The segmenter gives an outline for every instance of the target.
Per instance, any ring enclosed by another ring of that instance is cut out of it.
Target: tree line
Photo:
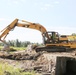
[[[30,44],[35,44],[39,45],[39,43],[32,43],[29,41],[23,41],[23,42],[18,40],[18,39],[14,40],[9,40],[7,41],[8,45],[15,47],[26,47]],[[5,44],[1,43],[0,42],[0,46],[3,46]]]

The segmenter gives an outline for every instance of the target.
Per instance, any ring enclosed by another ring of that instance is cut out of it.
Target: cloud
[[[15,0],[13,0],[14,5],[15,4],[19,4],[19,1]]]
[[[0,21],[5,21],[5,18],[0,18]]]
[[[54,2],[44,3],[40,3],[41,7],[41,10],[49,10],[51,8],[56,7],[54,6],[60,3],[59,1],[52,1]]]
[[[17,5],[22,3],[26,1],[27,0],[7,0],[8,4],[10,5],[14,4]]]
[[[58,26],[54,27],[56,26],[52,26],[50,27],[46,27],[48,31],[52,30],[50,31],[55,31],[59,33],[60,34],[67,35],[65,34],[69,35],[75,32],[76,31],[75,27],[63,26]],[[67,32],[66,33],[66,31],[67,31]]]
[[[14,2],[12,3],[18,4],[22,2],[25,2],[27,0],[10,0]]]
[[[41,10],[47,10],[47,8],[46,7],[42,7]]]
[[[43,5],[42,4],[41,10],[47,10],[52,6],[48,3]]]
[[[5,18],[0,18],[0,21],[11,21],[11,19]]]
[[[46,7],[50,7],[50,4],[45,4]]]
[[[59,1],[55,1],[54,4],[59,4],[60,2]]]

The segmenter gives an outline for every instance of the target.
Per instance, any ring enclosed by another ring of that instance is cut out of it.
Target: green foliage
[[[72,33],[73,36],[76,36],[76,33]]]
[[[36,43],[32,43],[28,41],[23,41],[23,42],[18,40],[18,39],[14,40],[10,40],[7,42],[9,45],[11,49],[10,51],[23,50],[25,50],[28,45],[31,44],[36,44],[38,46],[42,46],[43,44]],[[0,43],[0,51],[4,45],[3,43]]]
[[[25,47],[12,47],[12,46],[9,48],[16,50],[25,50],[27,48]]]
[[[35,44],[40,45],[42,44],[36,43],[32,43],[28,41],[22,41],[24,42],[17,40],[19,39],[15,40],[10,40],[7,42],[10,46],[17,47],[26,47],[30,44]],[[0,46],[3,46],[5,44],[1,43],[0,42]]]
[[[15,40],[11,40],[10,42],[10,39],[7,43],[11,46],[18,47],[27,47],[28,43],[29,45],[30,43],[31,42],[27,41],[22,42],[17,39]]]

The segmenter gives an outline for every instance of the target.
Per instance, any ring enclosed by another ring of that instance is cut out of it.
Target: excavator
[[[8,45],[5,41],[6,36],[8,35],[10,31],[14,29],[16,27],[21,27],[34,29],[40,31],[42,35],[43,41],[44,46],[40,47],[37,47],[35,48],[36,52],[42,51],[53,52],[62,52],[73,49],[76,49],[76,36],[72,35],[59,35],[59,33],[54,31],[47,31],[45,27],[42,25],[38,23],[34,23],[23,20],[15,19],[15,20],[1,31],[0,37],[0,41],[1,41],[6,44]],[[20,22],[21,20],[21,24]]]

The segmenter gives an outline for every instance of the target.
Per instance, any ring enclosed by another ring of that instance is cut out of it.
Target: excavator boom
[[[4,42],[5,44],[4,40],[11,30],[15,28],[16,26],[19,27],[29,28],[38,30],[38,32],[39,30],[42,34],[43,37],[43,32],[44,33],[48,31],[45,29],[46,28],[41,25],[37,23],[32,23],[27,21],[21,20],[22,23],[19,23],[19,19],[15,19],[13,22],[1,31],[2,34],[0,36],[0,41]],[[50,39],[49,38],[48,35],[47,33],[46,38]]]

